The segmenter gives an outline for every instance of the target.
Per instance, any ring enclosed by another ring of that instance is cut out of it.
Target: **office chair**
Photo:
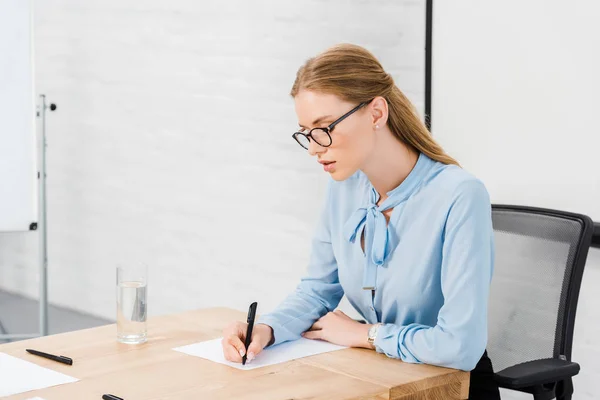
[[[534,400],[570,400],[573,392],[572,377],[579,372],[580,366],[571,360],[572,340],[578,297],[584,268],[594,229],[592,220],[586,216],[554,210],[520,206],[492,205],[492,214],[495,243],[495,268],[490,291],[488,353],[493,363],[495,380],[500,387],[533,394]]]
[[[595,222],[594,225],[594,234],[593,234],[591,247],[593,247],[600,248],[600,224],[599,222]]]

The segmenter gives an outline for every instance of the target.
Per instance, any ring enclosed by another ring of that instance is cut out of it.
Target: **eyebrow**
[[[326,116],[322,116],[314,120],[312,124],[313,126],[316,125],[325,120],[332,118],[332,116],[330,115],[324,115]],[[307,128],[300,124],[299,125],[300,127],[305,129]]]

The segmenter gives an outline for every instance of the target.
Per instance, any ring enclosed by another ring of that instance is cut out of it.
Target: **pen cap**
[[[60,355],[58,358],[63,361],[60,361],[66,364],[71,365],[73,364],[73,360],[71,358],[67,357]]]
[[[254,302],[250,305],[248,313],[247,322],[249,323],[253,320],[254,320],[257,308],[257,302]]]

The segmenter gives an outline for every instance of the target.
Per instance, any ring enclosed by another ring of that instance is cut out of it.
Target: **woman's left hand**
[[[354,320],[341,311],[337,310],[327,314],[314,323],[308,331],[301,335],[308,339],[318,339],[342,346],[368,348],[370,349],[374,348],[368,342],[368,331],[371,325],[361,323]]]

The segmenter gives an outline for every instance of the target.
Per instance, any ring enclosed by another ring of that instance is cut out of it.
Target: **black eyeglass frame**
[[[332,143],[332,139],[330,133],[334,130],[335,126],[354,113],[366,105],[370,103],[370,101],[366,102],[362,102],[354,108],[346,113],[326,127],[324,128],[318,127],[312,128],[308,133],[298,132],[294,132],[292,136],[299,145],[308,151],[308,147],[302,144],[298,137],[303,135],[309,143],[311,139],[320,146],[323,147],[329,147]],[[328,140],[329,144],[323,144],[318,141],[313,137],[313,132],[316,130],[320,130],[326,133]]]

